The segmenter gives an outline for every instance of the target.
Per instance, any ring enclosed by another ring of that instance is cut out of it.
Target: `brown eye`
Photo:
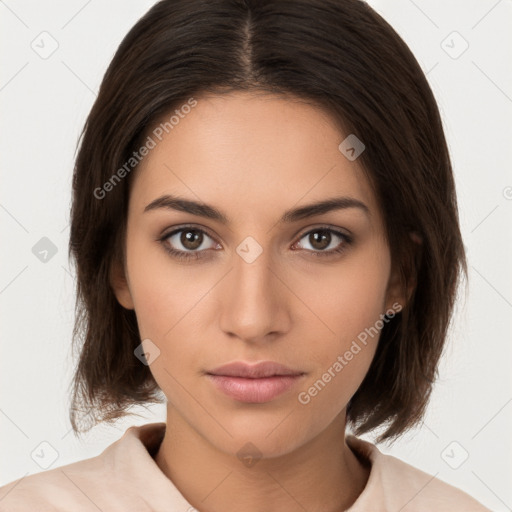
[[[175,230],[168,234],[163,236],[160,240],[164,247],[170,254],[179,258],[194,258],[203,257],[202,253],[206,252],[207,249],[215,248],[215,242],[207,233],[200,229],[189,227],[183,227]],[[212,240],[212,242],[209,246],[204,242],[208,239]]]
[[[353,242],[350,236],[329,228],[318,228],[305,233],[301,238],[302,241],[304,238],[311,248],[304,247],[304,243],[300,243],[301,248],[302,248],[316,256],[334,256],[344,251]]]

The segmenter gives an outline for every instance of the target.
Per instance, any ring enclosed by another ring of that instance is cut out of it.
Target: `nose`
[[[220,328],[228,335],[250,343],[262,343],[273,340],[289,330],[291,321],[290,306],[290,290],[285,286],[286,278],[279,266],[273,265],[268,251],[264,251],[253,261],[247,260],[235,253],[233,257],[233,268],[219,288],[221,309],[220,320]]]

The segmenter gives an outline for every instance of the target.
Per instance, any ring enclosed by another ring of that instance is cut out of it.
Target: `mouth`
[[[292,388],[305,374],[305,372],[291,369],[276,362],[265,361],[255,364],[251,364],[243,362],[233,362],[205,373],[216,388],[234,400],[247,403],[263,403],[271,401]]]

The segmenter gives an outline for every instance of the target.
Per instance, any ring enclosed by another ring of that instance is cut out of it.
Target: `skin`
[[[144,157],[133,179],[128,212],[125,265],[114,272],[111,284],[122,307],[135,310],[142,340],[149,339],[160,352],[149,368],[167,398],[167,431],[154,461],[197,510],[212,512],[237,510],[335,512],[351,506],[366,486],[370,468],[351,451],[345,440],[346,406],[367,373],[379,339],[375,337],[305,406],[298,401],[298,394],[313,385],[364,330],[375,323],[394,303],[405,304],[392,264],[381,211],[357,160],[349,161],[337,148],[345,136],[328,114],[316,106],[288,97],[239,92],[198,98],[198,104]],[[275,361],[305,373],[294,387],[266,404],[242,403],[223,394],[213,386],[203,372],[232,361],[265,361]],[[335,196],[348,196],[366,203],[369,214],[358,208],[340,209],[285,225],[278,222],[284,211]],[[170,209],[143,210],[150,202],[166,193],[210,204],[227,214],[229,224]],[[184,244],[181,232],[162,242],[159,238],[186,223],[207,232],[199,249]],[[248,235],[255,239],[264,251],[249,264],[235,250]],[[351,245],[333,233],[323,247],[310,232],[325,226],[353,236]],[[249,441],[262,457],[251,467],[244,465],[236,454]],[[173,258],[164,249],[165,243],[180,251],[203,251],[204,259],[184,261]],[[313,253],[333,249],[345,243],[344,253],[319,258]]]

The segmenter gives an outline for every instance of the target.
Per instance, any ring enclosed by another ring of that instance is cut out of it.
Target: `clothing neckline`
[[[379,455],[383,456],[376,446],[351,434],[346,434],[345,439],[348,446],[361,463],[366,465],[369,470],[369,475],[364,488],[350,508],[345,512],[359,512],[361,505],[371,500],[371,496],[375,487],[379,486],[378,463]],[[151,463],[154,464],[154,468],[161,476],[167,480],[170,486],[176,492],[185,500],[181,493],[160,468],[156,462],[155,458],[157,453],[164,438],[167,426],[166,422],[156,422],[136,426],[132,426],[127,429],[123,437],[134,438],[139,441],[151,459]],[[380,508],[378,510],[386,510]]]
[[[136,437],[138,437],[152,458],[154,459],[164,438],[167,426],[165,422],[156,422],[142,425],[129,427],[126,432],[136,428]],[[361,463],[366,464],[371,468],[376,457],[376,452],[379,449],[374,445],[362,439],[358,438],[352,434],[347,434],[345,437],[346,443]]]

